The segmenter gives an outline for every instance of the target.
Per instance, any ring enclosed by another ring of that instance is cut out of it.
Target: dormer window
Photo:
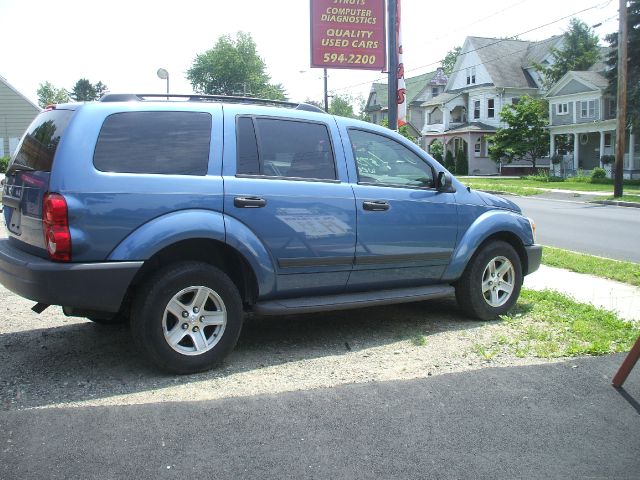
[[[466,81],[467,85],[475,84],[476,82],[476,68],[477,67],[473,66],[472,67],[466,68]]]

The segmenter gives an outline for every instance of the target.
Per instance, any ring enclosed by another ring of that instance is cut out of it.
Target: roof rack
[[[218,102],[248,104],[253,104],[288,107],[299,110],[326,113],[324,110],[314,105],[306,103],[299,103],[249,97],[217,95],[183,94],[106,94],[100,98],[100,102],[121,102],[132,101],[165,100],[170,101],[170,99],[198,102]]]

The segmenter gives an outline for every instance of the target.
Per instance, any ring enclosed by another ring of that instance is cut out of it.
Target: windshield
[[[62,135],[73,113],[71,110],[50,110],[42,113],[31,123],[16,150],[8,169],[8,173],[18,170],[30,170],[50,172],[56,150]]]

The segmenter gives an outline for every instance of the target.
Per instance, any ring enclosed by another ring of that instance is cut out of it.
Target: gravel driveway
[[[477,322],[466,320],[458,314],[454,299],[346,311],[284,317],[248,318],[237,346],[222,368],[201,374],[185,376],[170,376],[160,373],[148,366],[135,350],[127,326],[101,326],[82,319],[65,317],[59,307],[51,307],[39,316],[30,310],[33,303],[23,299],[0,287],[0,409],[6,410],[63,406],[140,404],[162,401],[191,401],[310,389],[353,383],[416,378],[451,372],[497,366],[546,363],[541,359],[501,356],[488,361],[473,352],[473,345],[490,337],[500,326],[500,322]]]

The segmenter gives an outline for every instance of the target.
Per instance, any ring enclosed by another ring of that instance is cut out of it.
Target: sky
[[[321,100],[323,96],[322,70],[310,68],[310,35],[309,0],[191,0],[171,1],[129,0],[91,1],[59,0],[55,2],[38,0],[0,0],[0,15],[3,37],[0,48],[0,75],[30,100],[37,102],[37,86],[47,81],[70,90],[78,79],[86,78],[93,83],[102,81],[112,93],[165,93],[166,81],[157,77],[156,71],[161,67],[169,71],[170,92],[175,93],[192,93],[192,88],[184,75],[197,55],[213,47],[219,36],[243,31],[251,33],[273,83],[281,83],[292,101]],[[449,50],[462,44],[466,36],[501,37],[517,36],[524,40],[540,40],[565,32],[572,15],[591,25],[602,24],[593,30],[601,38],[618,29],[617,11],[618,0],[402,0],[402,23],[405,71],[407,77],[433,71]],[[330,93],[367,97],[372,81],[383,81],[386,76],[378,71],[329,70],[328,86]]]

